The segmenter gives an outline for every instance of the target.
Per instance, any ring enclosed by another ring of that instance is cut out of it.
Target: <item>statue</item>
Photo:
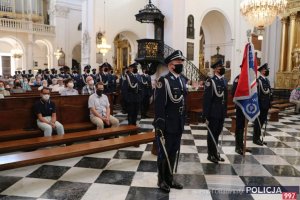
[[[87,30],[83,33],[82,42],[82,64],[84,65],[89,64],[90,52],[90,41],[91,39]]]

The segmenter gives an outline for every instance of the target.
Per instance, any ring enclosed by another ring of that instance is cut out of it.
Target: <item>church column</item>
[[[290,19],[289,36],[288,48],[287,61],[287,71],[290,72],[292,71],[292,52],[294,47],[295,41],[295,24],[297,13],[298,12],[295,12],[290,15]]]
[[[280,59],[280,67],[279,71],[281,72],[285,71],[286,67],[286,62],[287,40],[288,36],[287,31],[287,19],[286,17],[281,19],[282,26],[281,41],[281,46],[280,50],[281,48]]]
[[[32,69],[33,65],[33,34],[29,34],[28,37],[28,41],[26,50],[27,52],[27,62],[25,68],[28,69]]]

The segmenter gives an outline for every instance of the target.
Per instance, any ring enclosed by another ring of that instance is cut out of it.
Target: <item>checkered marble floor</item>
[[[137,148],[132,147],[52,162],[5,171],[0,171],[0,199],[11,200],[51,199],[68,200],[102,200],[128,200],[135,199],[139,200],[150,199],[171,200],[218,199],[222,200],[231,199],[263,199],[282,199],[281,195],[249,195],[241,193],[245,185],[266,186],[300,186],[300,115],[294,115],[291,109],[280,114],[280,122],[269,122],[265,139],[267,146],[258,146],[252,143],[252,127],[249,123],[249,131],[247,139],[247,146],[252,149],[252,154],[248,153],[244,158],[234,152],[234,137],[228,130],[231,125],[230,119],[226,119],[224,128],[222,156],[226,161],[217,165],[209,162],[207,158],[206,136],[207,132],[203,125],[187,125],[183,134],[180,159],[177,173],[174,177],[185,186],[183,190],[172,189],[169,194],[162,193],[157,187],[156,157],[150,153],[152,144],[144,144]],[[142,131],[152,130],[152,119],[146,119],[139,122]],[[127,124],[125,115],[117,114],[118,118],[122,119],[122,124]]]

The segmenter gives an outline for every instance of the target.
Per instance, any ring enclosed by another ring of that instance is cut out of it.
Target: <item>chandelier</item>
[[[62,47],[61,49],[57,49],[54,54],[57,60],[61,59],[60,58],[63,54]]]
[[[275,19],[277,15],[281,14],[284,10],[287,4],[287,0],[244,0],[240,5],[240,10],[242,15],[245,16],[248,22],[259,29],[265,29],[263,28],[272,24],[272,23]]]
[[[22,49],[21,49],[17,47],[11,50],[12,57],[16,60],[19,60],[23,55],[23,53]]]
[[[111,49],[111,45],[107,44],[105,37],[104,39],[104,34],[101,39],[101,44],[97,44],[97,48],[101,51],[99,52],[103,54],[103,55],[104,57],[106,53]]]

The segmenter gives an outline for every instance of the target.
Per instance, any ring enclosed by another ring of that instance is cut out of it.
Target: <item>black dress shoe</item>
[[[172,184],[169,186],[172,188],[179,189],[183,189],[183,185],[180,185],[182,184],[175,182],[177,181],[172,181]]]
[[[163,191],[167,193],[171,192],[170,191],[170,186],[164,181],[160,183],[158,183],[158,187]]]
[[[214,163],[218,164],[218,159],[214,156],[209,155],[207,158],[208,160]]]
[[[263,146],[263,142],[259,139],[258,140],[254,140],[253,143],[257,145]]]
[[[236,150],[235,148],[235,152],[241,155],[243,155],[243,150],[241,148],[237,148]]]
[[[219,153],[217,157],[218,161],[224,162],[225,161],[224,158],[221,157]]]

